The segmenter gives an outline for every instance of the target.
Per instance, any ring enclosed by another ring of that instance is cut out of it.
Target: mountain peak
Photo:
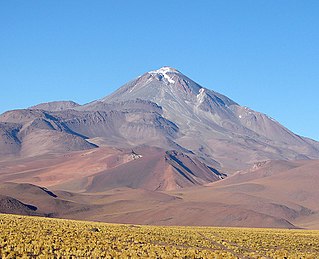
[[[155,73],[163,74],[170,73],[181,73],[178,70],[172,67],[166,66],[165,66],[161,67],[161,68],[157,70],[153,70],[147,73],[152,73],[150,74]]]
[[[175,82],[175,81],[170,74],[172,73],[179,74],[181,73],[176,69],[168,66],[164,66],[157,70],[153,70],[147,73],[149,74],[159,76],[162,78],[165,78],[168,83],[170,84],[174,84]]]
[[[212,99],[214,102],[223,103],[227,105],[236,104],[236,103],[225,96],[205,88],[195,82],[173,67],[164,66],[156,70],[149,71],[124,85],[112,94],[101,99],[102,102],[114,102],[140,99],[154,102],[162,106],[171,105],[172,102],[179,105],[186,102],[191,103],[203,103]]]

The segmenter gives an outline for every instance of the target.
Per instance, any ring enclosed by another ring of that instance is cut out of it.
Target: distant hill
[[[48,111],[60,111],[74,108],[81,105],[72,101],[54,101],[52,102],[42,103],[28,108],[31,109],[36,109]]]

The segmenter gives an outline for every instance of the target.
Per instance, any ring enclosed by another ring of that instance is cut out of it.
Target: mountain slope
[[[225,175],[201,162],[195,157],[192,158],[184,153],[175,151],[164,151],[160,149],[141,148],[138,153],[138,157],[127,163],[109,169],[89,177],[86,180],[86,191],[93,192],[98,192],[120,187],[139,188],[154,191],[164,191],[180,189],[186,187],[199,186],[216,181],[225,177]]]
[[[158,148],[154,148],[142,146],[131,149],[98,148],[90,150],[71,152],[59,154],[49,154],[4,161],[0,161],[0,182],[5,182],[30,183],[38,185],[79,192],[80,191],[88,191],[92,192],[109,190],[113,188],[122,187],[139,188],[162,191],[179,189],[194,186],[200,186],[224,178],[225,175],[215,168],[200,161],[196,156],[172,150],[168,151]]]
[[[28,109],[24,110],[15,110],[6,112],[0,115],[0,131],[2,132],[0,140],[0,146],[6,146],[4,155],[10,155],[33,156],[53,152],[63,152],[88,149],[96,147],[94,144],[87,142],[85,137],[80,135],[69,128],[65,126],[64,122],[53,116],[48,112],[41,110],[33,110]]]

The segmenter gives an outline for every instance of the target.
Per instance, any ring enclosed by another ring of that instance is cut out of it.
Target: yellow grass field
[[[0,214],[0,258],[121,258],[135,258],[139,257],[150,258],[319,258],[319,231],[299,230],[265,229],[194,227],[168,227],[113,224],[57,219]]]

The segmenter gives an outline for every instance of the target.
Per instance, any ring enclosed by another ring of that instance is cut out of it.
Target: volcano
[[[241,105],[222,94],[201,86],[176,69],[167,66],[146,73],[129,82],[110,95],[83,105],[70,101],[59,101],[39,104],[26,109],[8,111],[0,115],[0,183],[4,184],[0,192],[6,200],[16,202],[12,208],[29,214],[28,204],[32,204],[32,195],[12,190],[7,186],[16,186],[15,190],[29,183],[35,188],[49,188],[58,193],[57,197],[47,196],[39,200],[48,202],[54,207],[49,207],[39,202],[34,207],[39,209],[39,215],[53,215],[66,217],[153,224],[162,224],[165,217],[173,218],[164,224],[209,224],[244,226],[268,226],[293,227],[297,218],[311,216],[316,226],[316,204],[306,200],[319,195],[312,187],[304,195],[298,194],[289,189],[299,200],[295,203],[286,196],[278,186],[284,185],[284,175],[292,187],[302,182],[307,186],[300,173],[305,168],[312,169],[306,173],[313,184],[318,178],[316,167],[319,156],[319,142],[295,134],[271,117]],[[229,220],[222,221],[222,214],[239,213],[239,217],[229,216]],[[143,206],[150,203],[153,209],[144,214]],[[208,212],[207,217],[195,218],[206,208]],[[126,209],[135,210],[128,204],[136,204],[137,211],[129,214]],[[115,215],[109,213],[106,208],[111,208],[120,213]],[[190,217],[179,216],[191,208]],[[264,188],[273,189],[275,195],[265,192]],[[255,204],[267,204],[265,211]],[[141,198],[144,194],[148,194],[150,199]],[[91,201],[100,196],[101,201]],[[289,179],[289,172],[295,178]],[[141,217],[147,215],[153,219]],[[254,196],[258,191],[261,196]],[[214,206],[209,209],[204,206]],[[123,205],[124,210],[118,208]]]

